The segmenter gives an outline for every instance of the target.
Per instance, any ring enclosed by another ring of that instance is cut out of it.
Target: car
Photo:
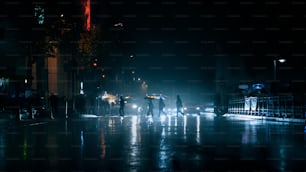
[[[195,114],[199,115],[204,112],[204,109],[201,105],[197,104],[187,104],[183,107],[183,111],[185,114],[189,114],[191,115]]]
[[[142,113],[143,112],[143,108],[139,103],[136,98],[130,96],[126,96],[124,97],[125,101],[125,113],[128,114],[136,114],[138,115]]]

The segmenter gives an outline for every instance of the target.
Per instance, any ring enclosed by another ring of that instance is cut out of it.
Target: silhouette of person
[[[58,97],[53,93],[52,92],[49,98],[49,101],[51,109],[51,118],[54,119],[54,115],[57,113],[58,101]]]
[[[177,95],[176,105],[177,109],[177,117],[179,113],[183,115],[184,115],[183,110],[183,106],[182,101],[179,95]]]
[[[122,95],[121,97],[120,95],[119,106],[120,104],[119,111],[120,116],[124,116],[125,112],[124,113],[125,102]]]
[[[168,113],[164,112],[165,104],[162,98],[160,96],[159,103],[159,117],[161,113],[165,114],[165,115]]]
[[[149,116],[151,114],[153,117],[153,104],[152,99],[149,99],[148,102],[148,107],[147,116]]]

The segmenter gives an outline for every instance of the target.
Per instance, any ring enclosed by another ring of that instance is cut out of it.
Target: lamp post
[[[273,63],[274,61],[274,78],[272,79],[276,80],[277,78],[277,62],[283,63],[287,60],[285,59],[274,59]]]

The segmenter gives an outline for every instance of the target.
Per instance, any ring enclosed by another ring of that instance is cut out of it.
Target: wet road
[[[304,124],[258,120],[251,120],[222,117],[216,117],[210,113],[199,116],[195,115],[181,116],[166,116],[150,118],[143,116],[127,116],[123,118],[116,116],[107,116],[101,117],[87,116],[83,118],[11,122],[13,121],[1,121],[0,146],[0,171],[7,171],[138,171],[306,171],[306,130],[304,133]]]

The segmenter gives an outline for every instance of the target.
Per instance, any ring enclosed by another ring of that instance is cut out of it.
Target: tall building
[[[82,30],[81,25],[83,21],[82,14],[82,5],[80,1],[69,1],[65,2],[57,1],[44,2],[45,8],[46,17],[38,17],[36,21],[37,25],[44,25],[44,36],[40,37],[40,39],[43,43],[44,47],[43,52],[44,59],[43,63],[44,68],[39,70],[45,73],[42,80],[45,83],[41,83],[42,87],[45,91],[45,94],[55,93],[61,96],[65,96],[69,98],[73,97],[74,95],[78,94],[77,83],[77,78],[75,68],[75,59],[78,58],[78,44],[79,35]],[[45,22],[42,22],[42,19],[45,19]],[[40,80],[38,76],[38,81]]]
[[[13,1],[6,0],[1,2],[0,23],[0,54],[1,58],[0,62],[0,78],[7,78],[13,81],[21,82],[23,86],[18,86],[21,92],[28,88],[35,90],[41,95],[47,96],[51,93],[55,93],[61,96],[71,97],[78,93],[77,78],[75,67],[75,61],[78,56],[78,40],[82,31],[85,30],[84,25],[84,4],[82,0],[62,1],[50,1],[46,0],[30,1]]]

